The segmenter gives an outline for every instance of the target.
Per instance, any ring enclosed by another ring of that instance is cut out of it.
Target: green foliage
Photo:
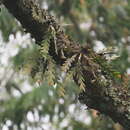
[[[23,96],[19,98],[14,98],[8,101],[3,103],[4,108],[6,108],[0,115],[0,121],[2,122],[8,120],[10,120],[17,124],[20,124],[24,118],[27,112],[29,111],[33,111],[34,108],[38,107],[38,105],[45,105],[42,102],[44,101],[46,104],[49,100],[50,103],[52,101],[53,102],[50,96],[49,95],[48,90],[54,91],[52,87],[48,87],[48,85],[46,84],[44,84],[37,88],[34,88],[32,91],[25,94],[23,94]],[[18,115],[20,116],[17,116]]]
[[[6,8],[2,7],[1,6],[0,19],[0,28],[2,32],[3,36],[4,39],[7,40],[8,40],[10,34],[13,33],[15,34],[18,30],[21,30],[16,20],[16,19],[13,18],[8,12]]]

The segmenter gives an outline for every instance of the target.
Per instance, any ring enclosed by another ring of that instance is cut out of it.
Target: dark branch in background
[[[74,74],[74,81],[79,85],[80,85],[79,78],[79,74],[83,79],[85,87],[85,91],[80,94],[79,96],[79,100],[83,103],[87,105],[89,107],[97,110],[102,113],[111,117],[115,122],[119,122],[124,128],[129,130],[130,128],[130,93],[127,87],[125,87],[122,85],[116,85],[114,81],[107,70],[110,72],[109,67],[102,57],[94,53],[90,48],[86,46],[84,47],[77,44],[67,36],[64,33],[54,18],[48,14],[45,10],[40,9],[38,5],[32,0],[3,0],[3,3],[10,13],[12,13],[16,19],[17,18],[20,21],[22,25],[26,30],[26,31],[31,33],[34,38],[36,39],[36,43],[40,45],[50,30],[55,32],[56,33],[55,38],[51,38],[50,43],[49,54],[52,56],[56,63],[62,65],[67,59],[72,57],[72,56],[76,55],[74,63],[74,66],[78,66],[76,67],[81,69]],[[106,71],[102,69],[106,68]]]
[[[78,40],[81,41],[81,40],[84,41],[85,39],[83,34],[79,26],[77,18],[73,10],[72,11],[73,2],[75,1],[71,0],[65,0],[62,2],[58,0],[54,0],[54,2],[51,4],[50,5],[48,11],[54,10],[58,8],[58,12],[59,10],[58,15],[59,17],[63,16],[69,19],[72,24],[73,24],[72,28],[73,28],[76,34]],[[53,3],[58,3],[56,5],[54,4]],[[72,26],[67,26],[70,27]],[[68,30],[69,32],[69,29]]]
[[[75,16],[73,11],[71,10],[72,6],[73,0],[64,0],[64,1],[61,6],[62,11],[61,9],[62,14],[60,15],[65,15],[63,16],[68,17],[73,24],[74,25],[74,29],[76,32],[79,40],[83,39],[83,35],[80,29],[78,22],[76,20],[76,16]]]

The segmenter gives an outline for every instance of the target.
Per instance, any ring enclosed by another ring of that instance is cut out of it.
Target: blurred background
[[[44,70],[44,64],[39,55],[38,47],[35,43],[35,39],[31,38],[30,34],[25,32],[20,23],[9,13],[5,7],[1,5],[0,20],[0,107],[0,129],[3,130],[124,130],[119,124],[115,123],[107,116],[100,114],[96,111],[88,108],[84,105],[79,103],[77,98],[79,92],[78,88],[71,78],[70,79],[69,74],[63,84],[58,85],[54,83],[54,79],[58,72],[48,71],[59,66],[54,66],[54,64],[50,64],[47,71],[43,74]],[[115,48],[117,56],[121,56],[112,62],[116,69],[122,73],[130,74],[130,0],[37,0],[40,4],[41,8],[47,9],[49,13],[56,17],[57,22],[61,25],[64,31],[78,43],[83,44],[88,44],[97,52],[107,48]]]

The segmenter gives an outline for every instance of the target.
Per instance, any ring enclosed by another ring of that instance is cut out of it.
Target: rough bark
[[[61,28],[56,21],[53,16],[49,15],[48,14],[45,10],[40,9],[38,5],[32,0],[3,0],[3,3],[12,15],[13,14],[16,19],[19,20],[22,25],[26,30],[26,31],[31,33],[32,37],[36,38],[36,43],[40,45],[41,41],[46,37],[48,32],[52,30],[56,32],[55,39],[53,37],[50,41],[50,44],[49,53],[53,58],[56,62],[57,64],[62,65],[67,59],[72,57],[72,56],[76,55],[75,61],[73,62],[74,66],[78,65],[81,69],[79,70],[81,71],[74,74],[74,81],[79,85],[79,79],[78,73],[81,73],[84,80],[85,87],[85,91],[80,94],[79,96],[79,100],[90,108],[96,109],[97,110],[102,113],[111,117],[115,122],[119,122],[124,128],[129,130],[130,128],[130,92],[128,88],[123,85],[123,83],[119,85],[117,85],[112,77],[107,72],[102,69],[104,67],[102,63],[100,63],[100,59],[104,61],[102,57],[94,53],[89,47],[85,46],[84,47],[77,44],[64,33]],[[107,67],[107,62],[106,65]]]

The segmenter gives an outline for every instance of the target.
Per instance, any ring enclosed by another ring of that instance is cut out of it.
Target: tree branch
[[[76,55],[73,65],[81,69],[74,74],[74,80],[79,86],[81,83],[80,81],[79,83],[80,75],[83,79],[83,83],[85,87],[85,91],[80,94],[79,96],[79,100],[83,103],[87,105],[89,107],[97,110],[102,113],[111,117],[115,122],[119,122],[125,129],[130,129],[130,93],[128,87],[123,86],[122,84],[120,85],[115,84],[115,80],[112,78],[111,73],[107,72],[108,71],[106,70],[111,71],[108,64],[107,63],[100,55],[94,53],[89,47],[85,46],[84,47],[77,44],[71,39],[67,36],[64,33],[61,28],[56,21],[53,16],[49,15],[45,10],[40,9],[38,5],[33,1],[35,0],[3,0],[3,3],[10,13],[12,13],[16,19],[18,19],[27,32],[30,32],[32,36],[36,39],[36,43],[40,45],[41,45],[41,41],[44,40],[47,35],[49,31],[55,31],[55,39],[51,37],[50,44],[49,53],[53,58],[56,62],[58,64],[62,65],[67,59],[72,57],[72,56]]]

